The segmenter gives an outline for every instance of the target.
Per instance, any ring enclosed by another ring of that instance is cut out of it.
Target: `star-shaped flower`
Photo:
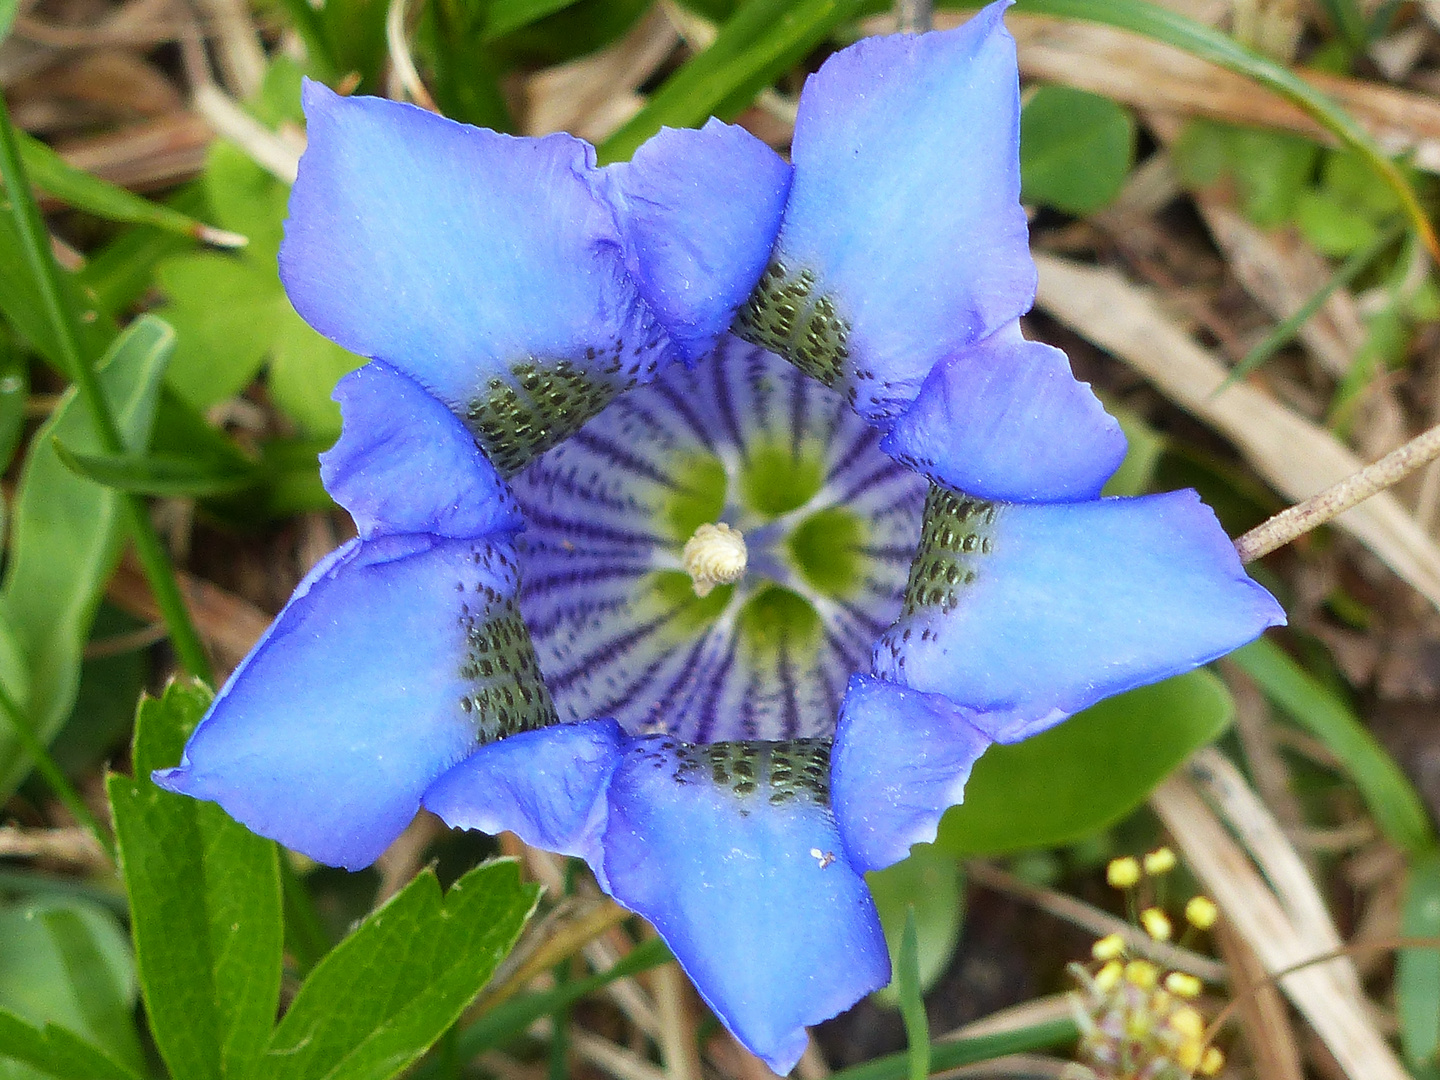
[[[888,981],[886,949],[862,873],[894,863],[934,830],[988,744],[1022,739],[1109,695],[1207,663],[1284,618],[1273,599],[1245,576],[1224,533],[1192,491],[1127,500],[1098,497],[1124,453],[1123,436],[1058,350],[1022,339],[1017,320],[1033,303],[1034,272],[1018,193],[1018,87],[1014,47],[995,4],[951,33],[866,39],[832,57],[804,87],[789,164],[737,126],[661,131],[627,163],[597,169],[591,147],[565,135],[520,139],[463,126],[405,105],[306,88],[309,133],[280,260],[292,303],[316,329],[373,361],[339,385],[345,433],[323,460],[323,478],[360,533],[316,567],[220,695],[164,786],[219,803],[248,826],[327,863],[359,868],[375,859],[423,804],[455,826],[515,832],[529,843],[586,859],[604,890],[654,923],[723,1023],[780,1073],[794,1066],[811,1025]]]

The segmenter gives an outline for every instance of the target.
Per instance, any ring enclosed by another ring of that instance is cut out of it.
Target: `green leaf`
[[[497,38],[571,6],[578,0],[493,0],[488,7],[485,24],[485,36],[490,39]]]
[[[278,1008],[283,940],[280,881],[276,847],[230,819],[217,805],[165,792],[150,781],[151,770],[177,764],[186,738],[208,706],[212,695],[201,683],[172,681],[160,699],[146,698],[139,707],[133,753],[135,779],[112,774],[107,785],[129,900],[140,984],[155,1041],[172,1075],[193,1080],[248,1076],[262,1053]]]
[[[435,874],[428,869],[371,916],[315,966],[274,1034],[261,1067],[266,1080],[386,1080],[401,1073],[451,1026],[509,952],[538,900],[538,887],[522,883],[517,864],[509,860],[487,863],[465,874],[443,897]]]
[[[244,246],[245,238],[207,225],[166,205],[152,202],[66,163],[60,155],[41,141],[17,131],[23,164],[31,181],[35,186],[72,206],[113,221],[152,225],[163,230],[230,247]]]
[[[136,648],[104,655],[88,656],[84,659],[76,703],[64,725],[52,743],[51,751],[56,763],[67,776],[75,777],[107,760],[128,736],[133,722],[134,704],[143,692],[150,677],[150,665],[144,650]],[[148,624],[102,602],[92,625],[87,651],[97,644],[113,643],[116,638],[140,630]]]
[[[1297,201],[1307,189],[1321,151],[1315,143],[1292,134],[1196,119],[1187,124],[1173,151],[1182,178],[1190,187],[1203,188],[1227,179],[1234,184],[1241,210],[1255,223],[1269,228],[1289,221],[1296,210]]]
[[[1416,856],[1429,852],[1436,844],[1436,836],[1418,794],[1391,758],[1343,701],[1310,675],[1272,641],[1263,638],[1232,653],[1230,658],[1260,686],[1265,695],[1339,757],[1379,826],[1393,844]]]
[[[0,214],[0,312],[24,341],[60,372],[66,373],[67,365],[35,279],[32,275],[21,239],[10,214]],[[97,320],[81,325],[81,346],[85,355],[99,357],[113,329],[106,319]],[[60,271],[60,288],[69,292],[74,311],[86,310],[73,275]],[[0,184],[0,206],[4,205],[4,187]]]
[[[1395,990],[1402,1048],[1411,1067],[1435,1066],[1440,1052],[1440,945],[1428,948],[1409,948],[1400,950],[1397,959]],[[1440,938],[1440,850],[1431,849],[1412,858],[1408,871],[1402,918],[1401,936],[1413,938]]]
[[[1349,256],[1374,245],[1382,235],[1380,228],[1371,218],[1340,201],[1331,193],[1324,190],[1315,190],[1302,193],[1295,208],[1295,219],[1300,232],[1319,251],[1330,256]]]
[[[330,397],[340,378],[364,364],[365,360],[324,337],[309,326],[291,309],[278,328],[269,370],[269,387],[275,403],[310,435],[319,438],[333,438],[339,435],[341,426],[339,405]]]
[[[35,1025],[54,1024],[95,1045],[111,1058],[136,1071],[144,1065],[133,1017],[135,974],[125,935],[110,912],[79,899],[46,899],[0,907],[0,939],[5,945],[0,967],[0,1007],[20,1020]]]
[[[1232,700],[1221,681],[1202,669],[1107,699],[1050,730],[1015,745],[993,745],[976,764],[966,788],[964,805],[948,810],[941,824],[936,846],[958,855],[996,854],[1069,843],[1105,827],[1134,809],[1166,775],[1197,749],[1214,740],[1232,720]]]
[[[517,995],[486,1012],[460,1034],[458,1049],[462,1060],[468,1060],[526,1031],[535,1020],[562,1011],[617,979],[651,969],[674,959],[668,947],[658,938],[652,938],[637,946],[607,971],[584,978],[570,980],[548,991]],[[416,1080],[429,1076],[433,1071],[421,1067],[416,1074]]]
[[[166,260],[159,268],[156,282],[169,301],[159,312],[177,329],[178,343],[166,381],[197,409],[207,408],[240,392],[255,378],[269,354],[281,324],[293,315],[273,266],[263,267],[241,258],[213,253],[190,253]]]
[[[1063,86],[1041,86],[1029,100],[1021,113],[1020,163],[1023,200],[1042,203],[1074,215],[1090,214],[1107,206],[1119,193],[1134,162],[1136,127],[1131,113],[1108,98]]]
[[[119,552],[119,498],[114,492],[74,475],[60,460],[53,443],[58,439],[78,451],[94,453],[100,449],[88,419],[72,391],[32,440],[16,494],[8,564],[0,595],[0,608],[14,632],[32,677],[27,711],[41,740],[49,742],[69,714],[78,688],[82,652],[94,613]],[[136,321],[115,343],[102,361],[100,382],[127,446],[138,451],[148,443],[161,377],[174,339],[170,328],[158,319],[146,317]],[[13,790],[24,774],[14,737],[0,727],[0,797]]]
[[[964,911],[963,874],[954,856],[929,844],[917,844],[907,858],[887,869],[867,873],[866,880],[877,908],[893,964],[898,966],[901,941],[909,914],[915,918],[919,993],[927,993],[948,965],[958,942]],[[899,985],[893,984],[875,993],[876,999],[891,1007],[902,1007]]]
[[[62,462],[76,474],[114,489],[148,495],[198,498],[235,491],[255,484],[259,474],[255,469],[217,471],[213,465],[183,456],[166,456],[147,454],[111,455],[74,453],[57,440],[54,447]]]
[[[25,425],[25,406],[29,384],[28,366],[14,345],[9,334],[0,327],[0,474],[8,469],[19,446]]]
[[[907,906],[897,956],[895,980],[908,1046],[909,1080],[926,1080],[930,1072],[929,1026],[920,986],[919,964],[915,910],[913,906]]]
[[[8,35],[18,10],[18,0],[0,0],[0,41],[4,40]]]
[[[47,1023],[41,1028],[33,1027],[8,1011],[0,1008],[0,1059],[10,1058],[58,1080],[137,1080],[137,1074],[111,1059],[100,1049],[62,1027]]]
[[[1073,1019],[1056,1019],[1001,1033],[931,1043],[930,1049],[930,1068],[936,1073],[1015,1054],[1057,1048],[1075,1042],[1078,1032]],[[832,1073],[829,1080],[902,1080],[909,1075],[911,1058],[908,1052],[901,1052]]]
[[[721,28],[712,46],[689,61],[664,83],[641,111],[597,148],[602,164],[629,158],[639,145],[665,125],[680,127],[700,125],[712,114],[727,120],[740,112],[762,88],[824,41],[837,26],[854,18],[863,7],[863,0],[747,0]]]

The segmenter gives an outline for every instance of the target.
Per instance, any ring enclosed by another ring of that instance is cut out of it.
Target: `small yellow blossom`
[[[1127,889],[1132,887],[1140,880],[1140,866],[1135,858],[1128,856],[1112,860],[1107,866],[1107,881],[1113,887],[1119,889]]]
[[[1125,950],[1125,943],[1123,937],[1117,933],[1113,933],[1096,941],[1092,947],[1092,957],[1099,961],[1108,961],[1119,957]]]
[[[1145,855],[1143,861],[1143,866],[1146,873],[1152,876],[1159,876],[1167,873],[1177,865],[1177,858],[1173,851],[1167,847],[1162,847]]]
[[[1195,896],[1186,904],[1185,913],[1187,921],[1196,928],[1202,930],[1209,930],[1217,920],[1219,913],[1217,906],[1209,898],[1202,896]]]
[[[1159,908],[1148,908],[1140,913],[1139,918],[1141,924],[1149,936],[1156,941],[1168,941],[1172,934],[1172,926],[1168,917]]]
[[[1186,973],[1176,971],[1168,974],[1165,979],[1164,985],[1172,993],[1181,998],[1192,999],[1198,997],[1202,990],[1202,985],[1199,979]]]

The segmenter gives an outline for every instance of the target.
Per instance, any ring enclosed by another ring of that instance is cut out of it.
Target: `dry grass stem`
[[[1225,966],[1208,957],[1168,943],[1153,940],[1140,928],[1082,901],[1055,890],[1029,884],[988,863],[975,861],[966,864],[968,877],[973,882],[1025,901],[1057,917],[1102,937],[1120,933],[1131,950],[1166,966],[1188,972],[1211,984],[1223,984],[1227,978]]]
[[[272,617],[253,605],[209,582],[182,571],[177,574],[192,619],[223,672],[234,669],[269,627]],[[110,602],[134,616],[149,621],[159,620],[159,611],[144,577],[137,566],[128,560],[123,562],[108,585],[106,595]]]
[[[1237,1009],[1241,1026],[1257,1075],[1264,1080],[1305,1080],[1299,1050],[1286,1005],[1277,987],[1267,981],[1268,974],[1252,948],[1228,924],[1221,922],[1215,929],[1215,937],[1221,953],[1232,972],[1232,985],[1239,987],[1259,987],[1252,993],[1241,995]]]
[[[287,184],[293,184],[298,172],[298,165],[303,145],[272,131],[255,119],[212,83],[195,87],[193,103],[196,112],[221,136],[234,144],[259,165]]]
[[[700,1080],[702,1073],[696,1034],[696,1019],[689,997],[688,980],[676,963],[669,963],[652,970],[651,983],[659,1020],[658,1040],[665,1076],[670,1080]]]
[[[668,1074],[650,1063],[637,1054],[583,1028],[577,1026],[572,1028],[569,1037],[576,1054],[589,1063],[620,1080],[668,1080]]]
[[[0,826],[0,857],[31,859],[42,859],[64,864],[86,873],[113,870],[112,864],[88,830],[76,827],[37,829],[14,826]]]
[[[243,0],[192,0],[214,38],[219,64],[226,87],[241,100],[248,100],[258,92],[264,79],[268,61],[250,17],[248,6]]]
[[[1073,1016],[1069,993],[1058,993],[1034,999],[1015,1006],[1005,1008],[962,1026],[942,1036],[943,1040],[949,1040],[1002,1034]]]
[[[1074,1063],[1062,1059],[1034,1054],[1014,1054],[931,1074],[935,1080],[974,1078],[978,1080],[1063,1080],[1074,1075]]]
[[[439,112],[438,107],[422,80],[412,58],[407,37],[406,0],[390,0],[386,17],[386,43],[394,75],[412,102],[432,112]]]
[[[1246,941],[1270,975],[1303,964],[1326,952],[1324,947],[1299,928],[1188,778],[1176,774],[1159,786],[1150,801],[1185,854],[1186,860],[1231,927]],[[1374,1024],[1360,996],[1356,993],[1354,969],[1343,958],[1290,972],[1279,983],[1352,1080],[1406,1080],[1407,1075]],[[1245,988],[1235,987],[1233,993],[1245,993]]]
[[[513,996],[533,979],[579,951],[585,943],[630,917],[630,913],[607,898],[582,901],[571,898],[551,912],[532,933],[528,931],[503,964],[490,988],[483,992],[471,1010],[472,1014],[490,1009]]]
[[[1403,479],[1416,470],[1440,457],[1440,425],[1437,425],[1363,469],[1299,504],[1288,508],[1240,537],[1235,543],[1242,562],[1248,563],[1269,553],[1327,522]]]
[[[1261,476],[1290,499],[1301,499],[1346,479],[1364,468],[1364,463],[1329,432],[1246,383],[1233,384],[1220,393],[1229,369],[1173,322],[1147,290],[1130,283],[1114,270],[1096,268],[1037,252],[1039,275],[1037,306],[1140,372],[1174,401],[1231,440]],[[1440,607],[1440,550],[1393,495],[1383,491],[1335,519],[1338,527],[1351,532],[1424,596]]]

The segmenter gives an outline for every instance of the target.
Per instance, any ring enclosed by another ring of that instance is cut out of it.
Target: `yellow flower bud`
[[[1172,850],[1167,847],[1162,847],[1144,856],[1143,865],[1145,872],[1150,875],[1155,876],[1166,874],[1176,866],[1177,858]]]
[[[1197,895],[1188,902],[1185,909],[1186,920],[1199,930],[1208,930],[1214,925],[1218,918],[1219,912],[1217,906],[1209,898]]]
[[[1141,924],[1149,936],[1156,941],[1167,941],[1172,935],[1172,926],[1170,920],[1159,908],[1148,908],[1140,913],[1139,918]]]
[[[1119,889],[1127,889],[1134,886],[1140,879],[1140,867],[1136,859],[1128,856],[1112,860],[1107,866],[1107,881],[1113,887]]]
[[[1118,933],[1113,933],[1096,941],[1092,947],[1092,957],[1099,961],[1107,961],[1112,960],[1122,955],[1125,950],[1124,938]]]
[[[1176,971],[1166,976],[1164,984],[1169,991],[1179,997],[1190,999],[1198,997],[1202,990],[1202,984],[1200,980],[1189,974]]]
[[[1153,964],[1144,960],[1132,960],[1125,966],[1124,973],[1128,982],[1141,989],[1147,991],[1152,989],[1157,985],[1159,978],[1159,969]]]
[[[1122,976],[1124,966],[1117,960],[1112,960],[1101,968],[1094,978],[1094,986],[1101,994],[1107,994],[1117,986]]]
[[[1183,1006],[1170,1015],[1168,1022],[1171,1028],[1186,1038],[1198,1040],[1204,1035],[1205,1024],[1202,1014],[1192,1006]]]
[[[1216,1076],[1224,1066],[1225,1059],[1223,1053],[1215,1047],[1208,1047],[1205,1052],[1199,1065],[1199,1072],[1206,1076]]]

